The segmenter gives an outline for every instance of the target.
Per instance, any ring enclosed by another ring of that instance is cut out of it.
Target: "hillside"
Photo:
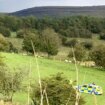
[[[37,82],[38,82],[38,78],[36,66],[35,59],[31,56],[25,56],[17,54],[3,53],[2,54],[5,58],[5,62],[8,67],[12,70],[13,69],[18,70],[22,70],[24,74],[25,78],[23,80],[23,84],[26,85],[28,77],[27,70],[31,69],[30,68],[29,64],[31,59],[32,62],[31,67],[32,67],[31,80]],[[70,79],[75,80],[76,78],[75,64],[71,64],[64,62],[42,58],[38,58],[39,69],[40,69],[41,78],[44,78],[56,73],[60,72],[64,73],[65,76]],[[97,85],[102,86],[104,92],[104,84],[105,72],[94,68],[89,68],[78,66],[79,68],[79,84],[85,84],[95,82]],[[18,92],[18,93],[14,95],[13,101],[23,103],[27,102],[27,92],[25,90],[27,90],[27,88],[25,88],[24,87],[24,91]],[[81,95],[85,98],[86,104],[84,105],[94,105],[94,95],[84,94]],[[105,101],[105,94],[104,94],[100,96],[96,96],[98,104],[99,105],[104,105]]]
[[[35,7],[22,10],[12,13],[10,13],[10,15],[19,16],[26,16],[33,15],[37,17],[49,16],[54,17],[61,17],[65,16],[80,15],[87,15],[94,16],[105,17],[105,6],[91,6],[79,7],[79,6],[77,7],[73,6],[75,7],[71,6],[51,6],[47,7]]]

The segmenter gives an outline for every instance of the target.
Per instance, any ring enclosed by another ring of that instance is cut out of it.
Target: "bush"
[[[15,47],[14,46],[11,42],[8,43],[9,47],[9,51],[7,52],[11,52],[18,53],[18,49]]]
[[[9,49],[9,47],[8,42],[2,34],[0,34],[0,51],[8,51]]]
[[[18,30],[17,33],[17,38],[24,38],[24,34],[25,34],[24,30]]]
[[[0,66],[4,66],[3,58],[0,53]]]
[[[83,46],[79,45],[77,45],[74,49],[74,51],[75,57],[77,61],[81,61],[85,59],[86,57],[86,52]],[[72,58],[71,57],[73,58],[74,56],[73,57],[73,53],[74,52],[70,51],[68,57]]]
[[[31,53],[33,53],[33,50],[31,41],[32,41],[34,45],[35,51],[39,51],[41,47],[40,45],[39,36],[36,34],[29,32],[28,31],[24,37],[23,44],[23,49]]]
[[[51,105],[65,105],[68,101],[68,104],[69,105],[75,105],[76,97],[76,92],[72,85],[69,83],[69,80],[62,76],[61,73],[58,73],[58,74],[48,78],[42,80],[42,89],[46,91],[48,97],[49,103]],[[34,105],[40,105],[40,91],[39,86],[37,87],[33,87],[32,90],[33,90],[31,95],[31,99],[33,100]],[[83,97],[82,99],[80,96],[79,101],[79,105],[83,105],[84,103]],[[44,93],[43,104],[46,105],[47,105],[46,100],[44,92],[43,95]],[[68,100],[69,98],[70,98],[69,103]]]
[[[101,40],[105,40],[105,33],[101,33],[100,36],[100,38]]]
[[[10,30],[8,28],[1,26],[0,27],[0,32],[3,36],[8,37],[11,35]]]
[[[14,73],[9,71],[10,70],[6,70],[9,68],[2,68],[2,70],[0,70],[0,92],[3,96],[5,101],[12,101],[13,95],[18,91],[21,89],[22,79],[22,73],[23,72],[19,71],[20,72],[16,71]]]
[[[67,37],[61,36],[60,37],[62,42],[62,46],[63,44],[65,46],[67,39]]]
[[[97,66],[100,66],[105,67],[105,46],[99,45],[101,46],[98,46],[91,51],[90,54],[91,59],[95,62]]]
[[[93,46],[93,43],[89,41],[85,41],[87,42],[82,42],[81,45],[83,45],[86,49],[91,50]]]
[[[65,42],[65,45],[71,47],[75,47],[78,42],[78,40],[76,39],[72,39],[70,40]]]

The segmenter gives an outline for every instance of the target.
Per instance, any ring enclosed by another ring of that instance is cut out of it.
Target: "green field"
[[[76,80],[76,72],[74,64],[64,63],[66,62],[61,61],[51,60],[42,58],[38,58],[38,62],[41,76],[41,78],[44,78],[50,76],[51,74],[55,74],[59,72],[63,72],[65,76],[69,79]],[[10,69],[10,70],[14,70],[20,69],[24,71],[22,72],[27,72],[28,69],[29,71],[30,65],[30,61],[31,63],[31,69],[32,67],[31,78],[32,82],[34,83],[38,82],[38,75],[36,65],[35,58],[31,56],[25,56],[17,54],[3,53],[1,54],[5,57],[5,61],[7,65]],[[97,85],[102,86],[104,92],[105,88],[105,80],[104,82],[105,76],[105,71],[100,70],[93,68],[89,68],[78,66],[79,70],[79,84],[82,84],[84,80],[84,82],[85,84],[95,82]],[[14,101],[18,101],[22,103],[26,103],[27,97],[27,93],[23,92],[18,92],[14,97]],[[94,96],[92,95],[86,94],[82,94],[86,101],[86,105],[95,105],[94,102]],[[105,94],[103,93],[104,94],[100,96],[96,96],[98,104],[99,105],[105,105]],[[27,75],[27,73],[24,75],[25,77],[24,81],[23,79],[23,84],[27,84],[28,73]]]

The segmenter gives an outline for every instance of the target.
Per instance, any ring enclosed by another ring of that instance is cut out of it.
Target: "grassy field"
[[[69,79],[76,80],[76,71],[74,65],[75,64],[71,64],[59,61],[46,59],[42,58],[38,58],[39,67],[41,76],[41,78],[44,78],[50,76],[50,75],[55,74],[59,72],[63,72],[65,76]],[[24,71],[22,72],[27,72],[28,69],[29,71],[30,65],[30,60],[31,62],[31,66],[32,70],[31,77],[32,82],[34,83],[38,82],[38,78],[36,66],[35,58],[34,58],[31,56],[24,56],[16,54],[4,53],[1,54],[5,57],[5,61],[8,67],[12,70],[14,70],[15,67],[15,70],[20,69]],[[102,86],[104,92],[105,88],[105,80],[104,82],[105,76],[105,71],[103,71],[93,68],[89,68],[78,66],[79,70],[79,84],[82,84],[84,79],[84,84],[95,82],[97,85]],[[18,101],[22,103],[26,103],[27,97],[27,93],[23,92],[18,92],[14,97],[14,101]],[[82,94],[83,98],[84,97],[86,101],[86,105],[95,105],[94,102],[94,96],[92,95],[86,94]],[[98,105],[105,105],[105,94],[103,93],[104,94],[100,96],[96,96],[98,103]],[[27,80],[28,74],[26,73],[25,75],[24,73],[25,79],[23,80],[23,84],[27,84]]]

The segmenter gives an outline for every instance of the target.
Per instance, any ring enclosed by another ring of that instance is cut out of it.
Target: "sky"
[[[17,11],[28,8],[42,6],[94,6],[101,5],[105,5],[105,0],[0,0],[0,12],[12,12]]]

